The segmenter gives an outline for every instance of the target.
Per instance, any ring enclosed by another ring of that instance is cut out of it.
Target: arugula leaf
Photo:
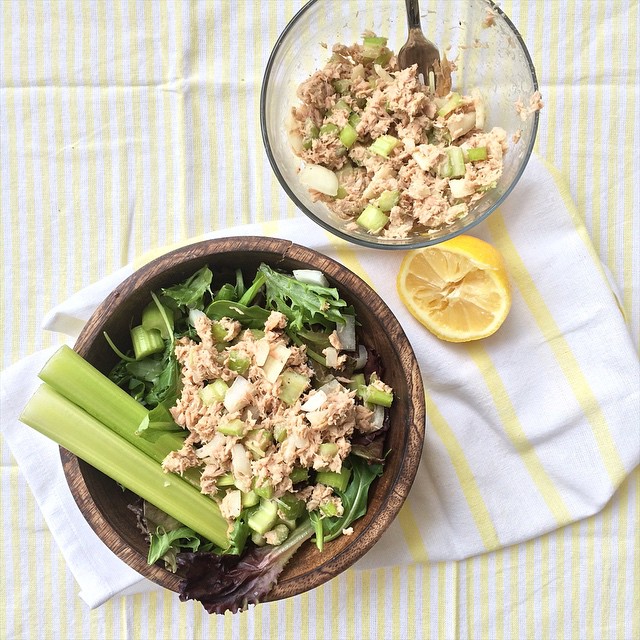
[[[147,534],[150,544],[148,555],[148,563],[153,564],[159,560],[163,560],[168,570],[175,572],[177,567],[176,560],[177,553],[184,549],[195,551],[203,549],[203,540],[191,529],[185,526],[161,510],[146,501],[142,501],[141,513],[138,512],[143,531]]]
[[[258,271],[265,276],[266,297],[267,305],[272,305],[288,318],[290,329],[301,329],[304,324],[310,325],[321,324],[330,329],[334,329],[336,324],[344,324],[345,321],[340,310],[347,307],[347,303],[341,299],[337,289],[300,282],[293,277],[278,273],[263,263]]]
[[[324,539],[324,520],[322,519],[318,510],[310,512],[309,517],[315,536],[315,542],[318,549],[321,553],[323,551]]]
[[[250,529],[247,522],[248,518],[249,517],[246,508],[234,522],[233,528],[229,534],[229,546],[223,553],[230,555],[240,555],[243,553],[247,539],[250,533]]]
[[[350,456],[349,460],[351,464],[352,471],[349,483],[344,492],[335,490],[342,500],[344,511],[343,516],[323,519],[324,543],[340,536],[345,528],[366,513],[369,487],[376,478],[382,474],[383,468],[382,464],[370,464],[356,456]]]
[[[136,432],[139,435],[148,430],[157,431],[182,431],[182,429],[174,420],[169,410],[165,404],[160,403],[145,415]]]
[[[214,275],[206,265],[185,281],[176,285],[162,289],[162,294],[174,300],[180,307],[187,308],[193,308],[202,310],[204,306],[204,297],[207,292],[211,294],[210,286]]]
[[[181,527],[177,529],[166,531],[162,527],[158,527],[154,533],[150,533],[150,545],[147,560],[148,564],[153,564],[163,558],[167,569],[175,573],[177,568],[176,559],[176,554],[180,551],[187,549],[193,551],[197,551],[201,545],[201,539],[193,530],[187,527]]]
[[[223,300],[216,300],[207,306],[205,313],[210,319],[218,320],[225,317],[240,321],[244,327],[258,329],[263,329],[264,325],[270,314],[268,310],[258,306],[252,306],[248,307],[238,302]]]

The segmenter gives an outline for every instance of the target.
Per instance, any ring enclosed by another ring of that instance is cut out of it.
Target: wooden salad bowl
[[[132,320],[139,321],[142,310],[149,300],[151,292],[184,280],[206,264],[213,270],[216,285],[223,281],[231,281],[236,268],[254,272],[262,261],[275,268],[287,269],[310,268],[321,270],[346,301],[354,306],[361,326],[359,330],[364,342],[378,353],[384,368],[384,380],[393,387],[395,396],[385,448],[388,452],[382,476],[370,488],[368,509],[365,516],[353,524],[354,532],[326,544],[321,554],[312,542],[305,542],[287,565],[266,600],[271,601],[296,595],[321,585],[351,566],[373,546],[397,515],[410,489],[420,461],[425,429],[425,401],[422,380],[414,352],[398,320],[379,296],[359,277],[337,262],[320,253],[284,240],[258,237],[231,237],[189,245],[171,252],[144,266],[124,281],[102,302],[84,328],[75,345],[75,350],[103,373],[108,373],[118,360],[102,335],[105,330],[116,344],[126,343]],[[180,577],[164,569],[161,563],[147,565],[147,544],[136,525],[136,516],[128,507],[135,499],[132,493],[123,490],[112,480],[65,450],[60,449],[64,470],[71,491],[82,513],[102,541],[121,559],[145,577],[166,588],[177,592]]]

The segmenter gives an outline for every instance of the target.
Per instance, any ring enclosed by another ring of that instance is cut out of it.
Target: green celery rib
[[[178,476],[164,473],[155,461],[44,383],[29,401],[20,417],[22,422],[38,431],[100,471],[215,544],[224,548],[228,547],[227,525],[216,504]]]
[[[148,410],[69,347],[64,344],[48,361],[39,374],[40,378],[61,395],[82,409],[158,463],[161,463],[170,452],[182,448],[184,441],[183,436],[179,432],[147,431],[142,434],[135,434],[141,423],[148,414]],[[185,471],[183,477],[199,490],[200,486],[199,478],[200,472],[196,469],[192,468]]]

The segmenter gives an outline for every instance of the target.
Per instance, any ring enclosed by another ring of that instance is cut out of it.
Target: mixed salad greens
[[[179,284],[153,292],[138,325],[131,328],[131,348],[124,352],[105,336],[121,358],[107,378],[65,346],[47,363],[40,376],[45,382],[26,407],[22,419],[141,497],[132,507],[149,542],[148,563],[162,562],[182,577],[180,598],[200,600],[208,612],[236,611],[265,598],[287,562],[304,541],[313,538],[321,551],[325,542],[352,533],[351,524],[366,513],[369,486],[383,470],[383,445],[394,392],[381,379],[383,372],[377,355],[359,340],[355,312],[319,271],[301,270],[283,274],[262,263],[247,287],[243,270],[236,270],[233,281],[214,285],[214,274],[207,265]]]

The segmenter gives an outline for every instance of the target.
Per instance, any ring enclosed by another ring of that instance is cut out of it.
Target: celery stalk
[[[82,409],[158,463],[161,463],[170,452],[182,448],[185,438],[177,432],[159,431],[136,433],[142,422],[148,415],[147,409],[90,364],[68,346],[64,344],[47,362],[39,374],[40,378],[61,395]],[[188,469],[183,475],[195,488],[200,488],[198,469]]]
[[[451,164],[451,177],[457,178],[465,176],[465,170],[464,155],[462,149],[456,146],[451,146],[446,148],[447,153]]]
[[[372,205],[368,205],[356,220],[356,224],[362,227],[372,233],[375,234],[379,233],[389,221],[389,217],[384,214],[381,209]]]
[[[165,347],[160,331],[157,329],[146,329],[141,325],[131,328],[130,332],[135,358],[136,360],[140,360],[154,354],[163,352]]]
[[[470,162],[482,161],[487,159],[487,151],[486,147],[477,147],[475,148],[469,148],[467,151],[467,155]]]
[[[393,136],[389,135],[382,135],[375,140],[369,147],[369,151],[383,157],[388,157],[390,153],[398,144],[399,140]]]
[[[224,548],[228,546],[227,525],[216,504],[178,476],[164,473],[158,463],[47,385],[43,384],[30,399],[20,417],[22,422],[38,431],[114,480],[215,544]]]
[[[347,123],[340,132],[339,137],[340,141],[345,147],[350,148],[356,141],[358,136],[355,129],[351,124]]]

